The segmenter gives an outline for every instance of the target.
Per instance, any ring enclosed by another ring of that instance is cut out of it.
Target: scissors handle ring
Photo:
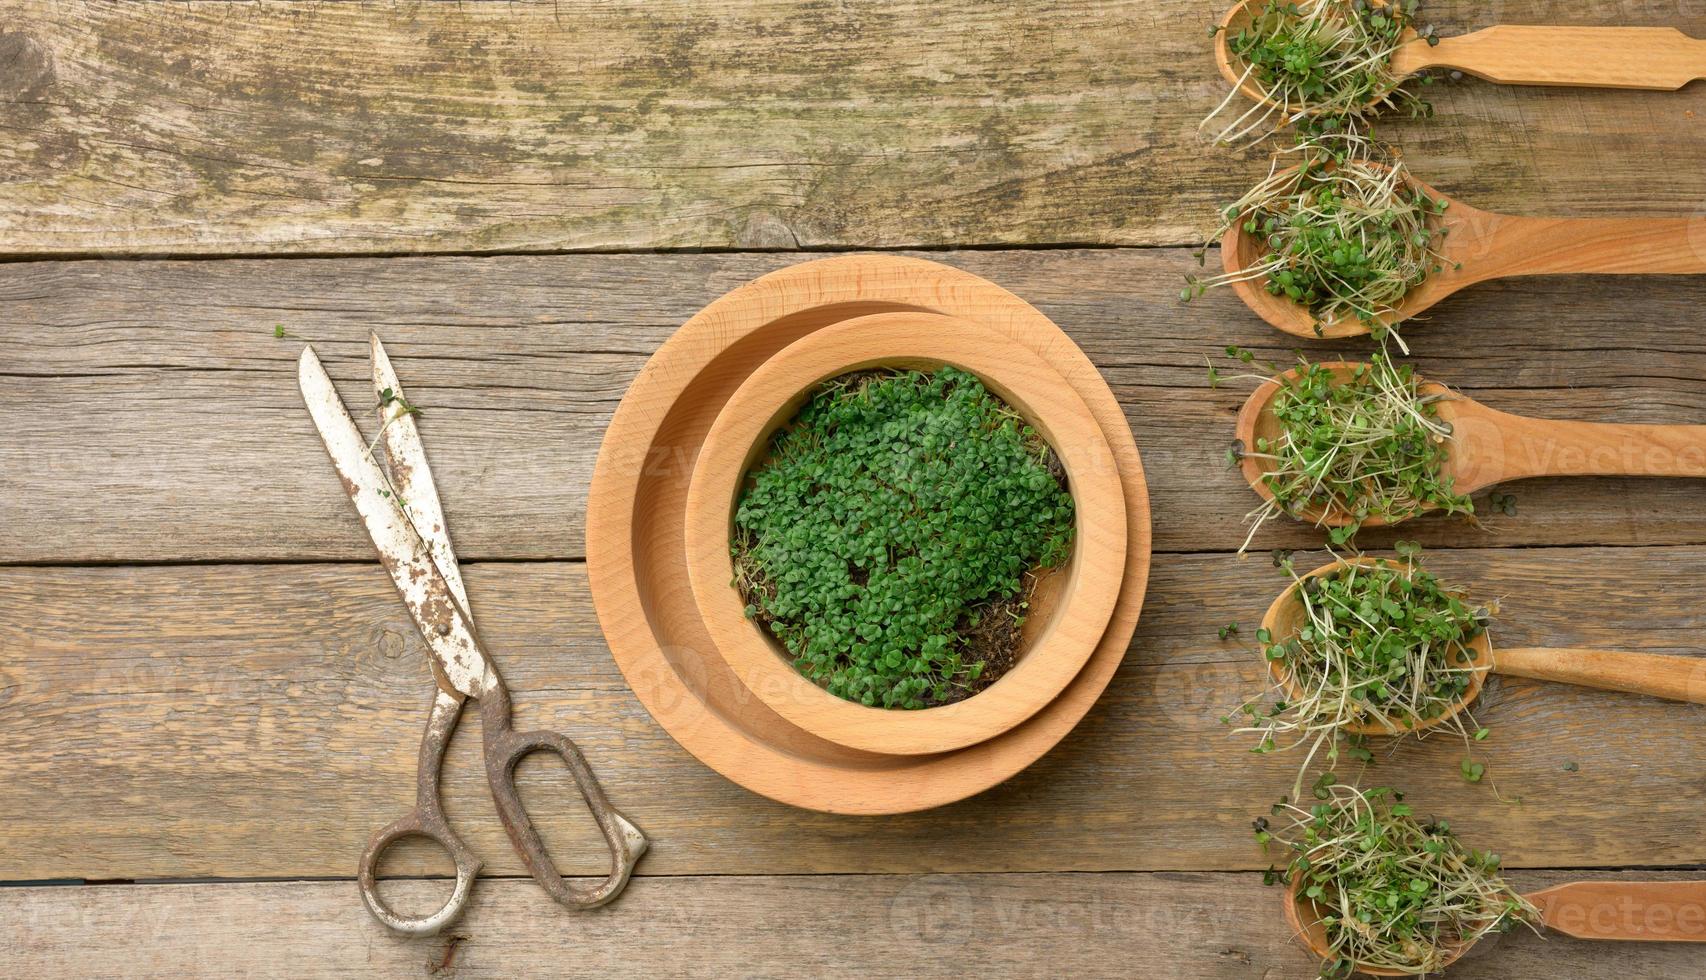
[[[414,936],[432,936],[457,919],[467,902],[483,862],[455,835],[444,815],[438,786],[444,753],[461,713],[463,698],[440,691],[436,696],[420,748],[416,806],[409,813],[378,831],[371,839],[359,862],[358,879],[361,894],[372,915],[387,927],[399,933]],[[433,840],[451,856],[457,874],[452,895],[438,911],[420,918],[405,917],[389,907],[377,891],[377,869],[380,858],[395,842],[412,836]]]
[[[360,860],[358,880],[362,897],[373,916],[392,931],[411,936],[433,936],[457,919],[465,909],[482,862],[454,836],[440,815],[430,815],[416,809],[375,834]],[[415,918],[405,916],[392,909],[378,893],[376,875],[379,858],[394,843],[408,837],[422,837],[435,841],[451,856],[456,868],[456,881],[451,895],[440,909],[426,916]]]

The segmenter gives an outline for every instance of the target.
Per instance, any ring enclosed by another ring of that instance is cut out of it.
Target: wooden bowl
[[[990,739],[1024,721],[1059,695],[1087,662],[1105,630],[1119,594],[1127,543],[1123,492],[1111,449],[1085,403],[1039,355],[1011,338],[973,322],[932,313],[894,312],[852,318],[812,333],[779,352],[753,372],[723,407],[700,450],[688,494],[686,524],[687,568],[701,615],[720,654],[754,696],[792,724],[839,745],[878,753],[921,755],[950,751]],[[985,690],[953,704],[914,710],[870,707],[837,697],[796,671],[786,650],[760,625],[745,616],[730,552],[733,514],[750,469],[767,453],[772,438],[823,381],[871,367],[937,370],[947,364],[972,373],[1043,435],[1063,463],[1075,505],[1075,534],[1071,561],[1045,578],[1030,616],[1017,664]]]
[[[1087,712],[1121,663],[1141,610],[1150,559],[1149,509],[1142,467],[1123,410],[1094,366],[1058,327],[1026,302],[984,279],[939,263],[897,255],[850,255],[798,264],[761,277],[710,303],[661,346],[632,383],[607,430],[594,471],[587,513],[587,562],[594,605],[613,657],[640,702],[677,742],[712,769],[753,791],[787,804],[834,813],[877,814],[922,810],[960,800],[1011,778],[1054,746]],[[901,310],[935,312],[981,322],[1042,355],[1089,406],[1113,452],[1124,491],[1128,546],[1120,596],[1106,631],[1090,660],[1058,698],[1007,733],[965,749],[929,756],[887,755],[846,748],[804,731],[756,700],[716,652],[685,575],[685,504],[693,461],[717,414],[746,377],[782,348],[803,336],[851,317]]]

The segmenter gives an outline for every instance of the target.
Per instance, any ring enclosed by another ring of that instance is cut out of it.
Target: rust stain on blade
[[[390,468],[392,485],[408,518],[427,546],[434,563],[466,614],[471,610],[447,528],[436,486],[427,463],[424,448],[415,417],[402,409],[407,401],[400,381],[377,334],[369,334],[373,385],[376,396],[388,390],[395,396],[390,403],[378,405],[383,444]]]
[[[403,511],[384,472],[368,451],[367,446],[312,348],[305,348],[299,363],[299,384],[306,404],[344,486],[368,530],[381,559],[440,667],[436,677],[464,696],[478,696],[484,689],[490,672],[464,608],[436,564],[427,545]]]

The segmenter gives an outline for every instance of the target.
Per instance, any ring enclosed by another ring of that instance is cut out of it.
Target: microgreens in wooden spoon
[[[1439,417],[1438,404],[1450,395],[1436,385],[1426,390],[1409,365],[1395,366],[1383,352],[1362,364],[1300,362],[1297,368],[1268,377],[1245,375],[1278,388],[1266,399],[1251,398],[1239,420],[1240,443],[1234,451],[1249,480],[1265,500],[1246,516],[1252,526],[1245,548],[1263,523],[1284,513],[1329,528],[1331,544],[1347,545],[1361,527],[1393,523],[1430,508],[1473,517],[1472,500],[1454,489],[1453,478],[1446,473],[1451,427]],[[1232,347],[1226,353],[1247,365],[1255,361],[1251,352]]]
[[[1493,610],[1420,567],[1421,547],[1411,542],[1398,542],[1399,561],[1360,557],[1299,575],[1288,560],[1281,565],[1294,582],[1271,606],[1256,637],[1274,682],[1271,703],[1258,698],[1242,707],[1238,732],[1258,735],[1258,754],[1309,745],[1293,795],[1298,795],[1313,759],[1324,746],[1329,768],[1341,754],[1340,736],[1350,736],[1351,755],[1363,762],[1371,758],[1357,740],[1368,735],[1422,735],[1436,727],[1455,732],[1469,744],[1478,739],[1465,705],[1479,690],[1489,665],[1486,632]]]
[[[1222,23],[1215,27],[1217,58],[1234,89],[1204,122],[1204,127],[1222,114],[1240,91],[1256,103],[1218,131],[1217,141],[1229,144],[1309,116],[1336,119],[1353,129],[1368,114],[1397,107],[1418,116],[1432,112],[1428,103],[1401,86],[1409,74],[1393,69],[1393,55],[1400,47],[1420,36],[1437,43],[1431,28],[1413,31],[1417,0],[1388,4],[1363,0],[1248,0],[1234,6]]]
[[[1324,144],[1306,154],[1302,166],[1280,170],[1277,158],[1267,177],[1223,211],[1222,222],[1209,240],[1222,242],[1224,273],[1210,276],[1189,276],[1180,298],[1189,301],[1216,287],[1246,284],[1291,301],[1315,316],[1317,334],[1324,324],[1347,320],[1361,321],[1379,340],[1390,334],[1408,351],[1396,333],[1397,309],[1406,294],[1442,268],[1445,260],[1436,246],[1443,234],[1438,221],[1448,205],[1411,180],[1401,161],[1383,151],[1353,148],[1329,153]],[[1233,231],[1241,232],[1256,254],[1242,255],[1231,247]]]
[[[1432,113],[1428,103],[1400,85],[1410,76],[1391,66],[1393,53],[1420,36],[1435,44],[1433,29],[1413,30],[1418,0],[1386,4],[1364,0],[1249,0],[1234,6],[1215,30],[1216,57],[1234,88],[1202,125],[1220,116],[1240,91],[1257,103],[1219,130],[1217,142],[1234,143],[1273,126],[1284,126],[1309,116],[1342,121],[1350,127],[1379,109],[1401,108],[1416,116]]]
[[[1348,784],[1331,785],[1325,799],[1307,808],[1282,802],[1270,814],[1284,823],[1274,828],[1265,817],[1256,822],[1257,839],[1266,847],[1277,844],[1291,853],[1285,869],[1271,868],[1265,880],[1287,885],[1286,917],[1323,960],[1319,977],[1346,978],[1359,970],[1384,975],[1420,975],[1443,969],[1479,938],[1524,924],[1537,929],[1541,912],[1500,878],[1500,857],[1463,846],[1444,820],[1418,821],[1402,793],[1381,786],[1364,791]]]

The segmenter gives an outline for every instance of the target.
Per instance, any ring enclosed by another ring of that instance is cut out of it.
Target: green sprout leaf
[[[1259,438],[1246,454],[1261,463],[1268,498],[1246,517],[1253,526],[1245,547],[1262,524],[1283,514],[1313,520],[1322,527],[1332,520],[1343,522],[1327,530],[1334,546],[1350,545],[1363,524],[1374,518],[1391,524],[1430,508],[1473,517],[1473,501],[1456,491],[1444,468],[1451,454],[1450,426],[1438,418],[1438,403],[1449,395],[1432,388],[1425,391],[1409,366],[1396,366],[1382,353],[1375,353],[1367,363],[1347,371],[1301,361],[1271,400],[1272,411],[1281,428],[1276,438]],[[1396,547],[1401,557],[1413,557],[1420,549],[1414,542],[1400,542]]]

